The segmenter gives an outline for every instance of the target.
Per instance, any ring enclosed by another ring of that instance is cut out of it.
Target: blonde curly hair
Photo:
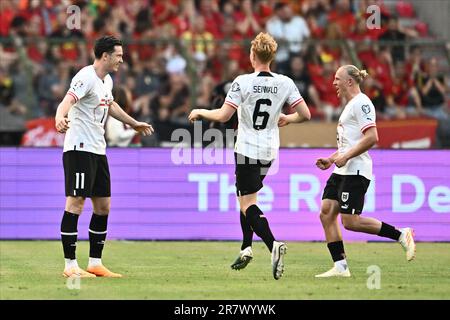
[[[260,32],[251,43],[251,49],[255,54],[260,61],[260,62],[265,64],[271,62],[275,57],[275,55],[278,45],[274,38],[270,35],[268,33]]]

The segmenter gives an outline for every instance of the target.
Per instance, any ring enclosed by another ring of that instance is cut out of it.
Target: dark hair
[[[114,51],[114,47],[117,46],[122,46],[122,41],[118,39],[113,36],[105,36],[96,40],[94,49],[95,57],[99,60],[105,52],[109,54],[113,53]]]

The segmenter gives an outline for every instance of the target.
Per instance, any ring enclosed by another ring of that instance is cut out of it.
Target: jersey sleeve
[[[371,101],[369,100],[360,100],[362,101],[358,101],[355,105],[354,112],[360,131],[363,133],[368,129],[372,127],[376,127],[376,115],[375,108]]]
[[[238,109],[239,105],[241,104],[243,100],[241,87],[240,80],[239,76],[238,78],[237,78],[233,81],[225,99],[225,103],[231,106],[236,109]]]
[[[289,80],[289,93],[286,101],[287,105],[291,108],[294,108],[296,105],[304,100],[299,91],[297,87],[294,82],[290,79]]]
[[[81,99],[86,95],[87,95],[90,89],[90,80],[86,75],[82,73],[77,73],[73,78],[69,89],[67,93],[68,95],[72,96],[75,100],[77,102]]]

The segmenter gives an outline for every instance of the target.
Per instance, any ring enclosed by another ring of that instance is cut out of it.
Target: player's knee
[[[241,213],[242,211],[245,216],[246,214],[247,209],[252,205],[250,204],[246,203],[244,203],[246,204],[241,204],[240,207]]]
[[[72,213],[77,214],[81,214],[83,210],[85,201],[85,199],[81,197],[70,197],[66,202],[66,206],[65,210]]]
[[[322,223],[325,223],[329,221],[329,214],[328,216],[325,211],[324,213],[321,209],[320,215],[320,219]]]
[[[257,205],[257,203],[256,198],[250,197],[241,197],[240,200],[240,210],[245,214],[248,208],[253,205]]]
[[[97,215],[101,215],[104,216],[109,214],[110,210],[110,204],[102,204],[104,205],[97,206],[95,209]]]
[[[254,205],[258,206],[256,201],[247,201],[249,202],[241,203],[240,208],[242,212],[243,212],[245,216],[246,214],[246,213],[248,209],[249,208]]]
[[[333,219],[333,211],[331,206],[329,205],[324,205],[321,207],[320,214],[320,219],[322,223],[324,223],[328,222]]]

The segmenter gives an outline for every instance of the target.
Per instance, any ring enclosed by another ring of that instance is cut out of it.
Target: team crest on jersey
[[[240,91],[240,87],[238,83],[236,82],[232,84],[231,90],[232,92],[236,92]]]
[[[362,105],[362,110],[365,114],[369,114],[371,111],[370,106],[368,105]]]
[[[346,202],[349,198],[349,192],[342,192],[341,198],[343,202]]]

